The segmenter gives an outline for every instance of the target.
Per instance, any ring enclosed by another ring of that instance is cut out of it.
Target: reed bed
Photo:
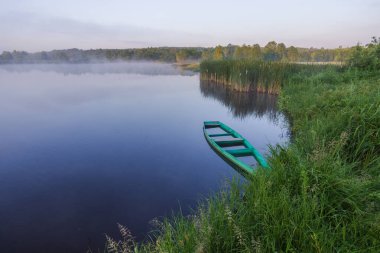
[[[271,62],[248,60],[210,60],[204,61],[200,64],[200,79],[203,81],[210,81],[218,84],[227,86],[232,89],[237,91],[244,92],[254,91],[272,94],[279,94],[282,85],[293,75],[303,73],[303,74],[307,73],[311,74],[328,69],[335,69],[342,68],[342,66],[326,65],[302,64],[279,62]]]

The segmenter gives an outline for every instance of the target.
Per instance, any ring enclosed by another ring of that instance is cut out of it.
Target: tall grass
[[[295,73],[282,88],[279,105],[292,119],[293,141],[288,147],[273,146],[269,160],[272,171],[259,170],[245,185],[232,182],[229,188],[202,202],[192,217],[178,216],[164,220],[154,234],[154,240],[134,247],[135,252],[380,252],[380,73],[349,70],[342,72],[331,69],[323,69],[317,73]]]
[[[281,62],[270,62],[250,60],[210,60],[204,61],[200,64],[200,80],[213,82],[222,85],[228,86],[234,90],[245,92],[252,91],[262,92],[272,94],[278,94],[282,86],[290,77],[297,73],[310,74],[327,69],[335,69],[342,68],[342,66],[306,64],[301,64]]]

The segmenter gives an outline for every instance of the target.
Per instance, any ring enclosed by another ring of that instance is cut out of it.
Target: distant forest
[[[134,60],[141,61],[154,61],[172,63],[179,63],[194,62],[209,59],[248,59],[270,61],[303,62],[342,62],[347,60],[355,47],[347,48],[340,47],[335,49],[298,48],[293,46],[286,47],[284,43],[278,43],[272,41],[263,47],[257,44],[237,46],[236,45],[218,46],[214,48],[190,47],[186,48],[174,47],[165,47],[132,49],[96,49],[86,50],[76,49],[56,50],[45,52],[30,53],[23,51],[5,51],[0,54],[0,64],[39,63],[81,63],[123,61],[130,61]]]
[[[185,58],[188,60],[200,60],[203,48],[175,48],[163,47],[161,48],[124,49],[97,49],[85,50],[77,49],[55,50],[47,52],[44,51],[35,53],[30,53],[23,51],[15,51],[11,52],[5,51],[0,55],[0,63],[4,64],[19,63],[88,63],[95,62],[130,61],[134,60],[139,61],[149,61],[172,62],[180,61],[182,55],[186,54]],[[177,54],[180,58],[176,58]]]

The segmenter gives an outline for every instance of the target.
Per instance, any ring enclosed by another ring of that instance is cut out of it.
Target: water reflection
[[[127,74],[158,75],[175,75],[192,76],[196,74],[193,71],[185,70],[170,64],[151,62],[143,62],[139,61],[137,62],[125,62],[86,64],[12,64],[0,65],[0,70],[4,70],[10,72],[19,73],[36,71],[47,72],[53,72],[66,75],[74,75],[95,74],[99,75],[110,74]]]
[[[269,94],[253,92],[239,92],[232,90],[227,86],[221,85],[214,82],[200,80],[200,88],[201,92],[204,97],[210,97],[215,99],[220,102],[228,108],[235,118],[243,119],[249,115],[253,115],[260,118],[267,114],[272,121],[277,121],[279,114],[276,106],[277,96]]]

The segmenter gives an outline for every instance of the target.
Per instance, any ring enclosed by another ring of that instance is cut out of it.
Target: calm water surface
[[[106,233],[117,237],[117,222],[126,225],[140,241],[153,228],[148,224],[153,218],[168,215],[181,209],[186,214],[204,197],[221,188],[226,180],[240,176],[210,149],[203,136],[202,126],[203,120],[220,120],[239,132],[264,154],[268,152],[268,146],[287,142],[285,118],[275,109],[276,97],[265,95],[234,93],[215,85],[199,82],[199,76],[177,70],[168,65],[145,63],[118,63],[120,64],[0,66],[0,243],[2,252],[84,252],[89,248],[103,248]]]

